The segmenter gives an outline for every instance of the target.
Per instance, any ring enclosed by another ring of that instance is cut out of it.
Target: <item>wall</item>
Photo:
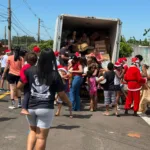
[[[141,63],[146,64],[150,66],[150,47],[145,47],[147,46],[143,47],[145,46],[133,46],[133,50],[134,50],[131,57],[129,58],[128,59],[128,64],[131,64],[131,58],[134,57],[134,56],[139,54],[143,56],[143,62]]]

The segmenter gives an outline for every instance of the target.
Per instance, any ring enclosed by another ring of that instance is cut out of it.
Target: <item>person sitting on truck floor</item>
[[[61,65],[63,66],[67,66],[68,65],[69,55],[70,57],[69,43],[68,42],[64,44],[64,45],[60,50],[60,56],[59,60]]]
[[[80,41],[81,45],[83,43],[87,43],[89,46],[90,42],[90,41],[86,33],[83,33],[82,37],[81,37]]]

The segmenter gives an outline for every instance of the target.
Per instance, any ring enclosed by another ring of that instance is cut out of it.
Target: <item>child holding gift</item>
[[[62,78],[64,86],[65,86],[65,91],[68,97],[69,97],[69,82],[68,78],[67,69],[64,67],[60,65],[59,64],[58,69],[59,73]],[[62,101],[58,96],[57,104],[58,102],[58,108],[56,113],[55,116],[60,116],[60,113],[62,105]],[[74,117],[72,115],[72,111],[70,108],[69,112],[70,110],[70,118]]]

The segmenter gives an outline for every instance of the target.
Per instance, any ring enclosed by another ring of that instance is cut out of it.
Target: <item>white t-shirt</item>
[[[114,84],[115,85],[120,85],[120,78],[117,77],[117,75],[115,75]],[[115,73],[117,72],[115,69]]]
[[[6,67],[8,57],[9,56],[5,55],[1,58],[1,67],[4,68]]]
[[[88,67],[86,65],[83,69],[83,73],[86,74],[87,74],[88,70]]]

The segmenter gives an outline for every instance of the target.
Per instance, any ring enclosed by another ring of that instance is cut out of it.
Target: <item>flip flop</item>
[[[108,113],[103,113],[104,116],[110,116],[109,112],[108,114],[106,114]]]

